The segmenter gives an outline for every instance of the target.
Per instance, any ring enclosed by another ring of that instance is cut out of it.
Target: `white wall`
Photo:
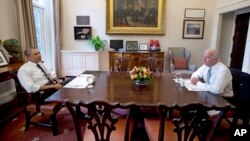
[[[76,26],[76,16],[83,15],[90,16],[90,27],[91,25],[93,30],[92,35],[98,35],[108,41],[112,39],[136,40],[140,43],[147,43],[151,39],[159,39],[161,46],[161,50],[167,52],[168,47],[175,46],[183,46],[191,50],[192,54],[191,63],[197,64],[198,66],[202,64],[202,59],[203,53],[205,49],[210,48],[211,34],[212,29],[213,17],[215,5],[215,0],[167,0],[166,7],[166,34],[162,36],[154,35],[106,35],[106,0],[64,0],[62,10],[63,19],[62,23],[63,37],[62,50],[84,50],[88,51],[91,50],[86,40],[74,40],[74,26]],[[205,15],[205,19],[204,39],[182,39],[184,12],[185,8],[204,8],[206,11]],[[100,58],[100,70],[108,70],[108,53],[107,51],[109,47],[107,47],[106,51],[102,52]]]
[[[14,38],[18,39],[17,20],[16,13],[14,5],[14,0],[1,0],[0,9],[0,40],[2,40],[2,41],[10,38]],[[0,105],[11,100],[13,98],[15,91],[14,81],[12,80],[7,80],[9,81],[1,82],[0,85]],[[2,46],[1,48],[3,48]]]
[[[236,3],[240,3],[245,1],[249,1],[247,0],[216,0],[216,3],[217,7],[223,7],[231,5],[234,5]]]
[[[0,9],[0,39],[3,40],[11,38],[18,38],[17,20],[16,13],[14,5],[14,0],[1,0]]]
[[[228,12],[230,13],[223,14],[222,25],[223,25],[221,29],[221,37],[219,49],[220,55],[220,61],[227,65],[228,67],[230,64],[230,56],[232,49],[232,41],[234,29],[235,13],[233,12]]]

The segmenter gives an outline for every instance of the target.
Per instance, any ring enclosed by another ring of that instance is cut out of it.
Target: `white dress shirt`
[[[223,96],[233,96],[232,85],[232,76],[230,71],[227,66],[220,62],[217,63],[211,67],[211,76],[209,82],[209,84],[205,82],[205,83],[198,81],[197,86],[206,87],[209,92],[216,94],[223,94]],[[191,78],[195,77],[198,78],[198,77],[201,78],[205,79],[206,78],[209,67],[205,65],[203,65],[196,71],[192,74]]]
[[[27,92],[31,93],[35,93],[35,92],[39,91],[40,87],[45,85],[49,82],[48,78],[47,78],[42,70],[37,67],[37,63],[35,63],[28,61],[28,62],[21,66],[18,71],[18,78],[21,84]],[[45,66],[41,63],[38,64],[43,68],[43,69],[46,73],[48,77],[52,80],[56,78],[56,76],[46,70]]]

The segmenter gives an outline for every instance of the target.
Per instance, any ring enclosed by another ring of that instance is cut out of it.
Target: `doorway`
[[[230,54],[231,59],[230,66],[231,68],[235,68],[241,70],[242,68],[244,56],[245,49],[247,37],[249,22],[250,13],[245,13],[243,14],[237,15],[235,22],[235,30],[233,38],[233,43],[231,55]]]

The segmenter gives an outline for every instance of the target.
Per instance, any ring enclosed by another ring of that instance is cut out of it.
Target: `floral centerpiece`
[[[130,78],[133,80],[135,80],[135,84],[140,85],[147,85],[147,84],[152,78],[152,72],[146,68],[144,67],[136,67],[136,66],[129,72],[130,74]]]

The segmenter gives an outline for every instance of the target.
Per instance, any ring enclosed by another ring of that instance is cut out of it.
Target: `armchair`
[[[189,61],[191,57],[191,53],[190,51],[183,47],[170,47],[168,50],[168,56],[169,72],[172,73],[176,73],[178,72],[192,74],[196,69],[198,67],[194,64],[190,64]]]

